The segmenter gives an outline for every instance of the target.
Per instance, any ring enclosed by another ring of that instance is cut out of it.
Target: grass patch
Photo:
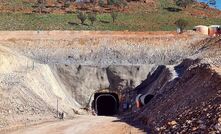
[[[167,0],[161,0],[157,3],[161,5],[157,11],[151,12],[145,12],[144,10],[140,9],[135,12],[119,13],[119,14],[115,23],[112,23],[112,19],[110,15],[106,13],[97,15],[97,20],[92,27],[90,20],[85,21],[86,25],[82,25],[77,18],[76,14],[46,14],[42,15],[34,13],[24,14],[26,13],[0,13],[0,30],[107,30],[116,31],[120,30],[139,31],[167,31],[176,30],[175,21],[181,18],[188,20],[189,24],[188,29],[192,29],[193,26],[201,24],[206,25],[217,24],[221,24],[221,18],[202,18],[196,17],[189,15],[186,11],[172,12],[165,10],[165,7],[177,7]],[[26,5],[29,6],[31,5]]]

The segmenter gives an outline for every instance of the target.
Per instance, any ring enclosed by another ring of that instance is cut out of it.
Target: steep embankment
[[[1,116],[0,121],[0,127],[12,126],[15,127],[23,126],[25,124],[33,123],[42,120],[48,120],[53,119],[56,114],[56,105],[57,98],[59,101],[59,111],[65,111],[69,117],[74,114],[73,109],[78,109],[77,104],[73,98],[67,93],[66,89],[62,87],[63,85],[56,79],[55,75],[51,70],[49,66],[36,63],[32,60],[13,51],[7,48],[1,46],[0,51],[1,51],[0,58],[1,56],[0,70],[1,68],[0,75],[0,91],[1,95],[0,108],[0,112]]]
[[[178,65],[170,66],[163,66],[159,67],[151,74],[147,78],[142,84],[135,89],[138,93],[145,94],[152,94],[154,95],[153,99],[142,108],[135,114],[138,120],[142,120],[150,129],[150,131],[159,133],[169,133],[173,132],[188,133],[205,133],[214,132],[221,133],[220,110],[221,98],[220,94],[221,88],[220,60],[220,37],[211,39],[207,39],[198,44],[199,49],[192,57],[198,57],[203,58],[203,60],[195,59],[197,60],[187,59]]]

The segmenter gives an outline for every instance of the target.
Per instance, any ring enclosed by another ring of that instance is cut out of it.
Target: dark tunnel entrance
[[[140,106],[143,106],[150,102],[151,100],[151,99],[155,96],[150,94],[146,95],[140,95],[142,94],[138,95],[136,98],[136,102],[137,101],[141,103]],[[138,107],[139,107],[139,106],[138,105]]]
[[[119,103],[118,95],[114,93],[95,93],[94,100],[94,108],[97,114],[97,115],[102,116],[112,116],[117,114],[118,113]]]
[[[144,104],[146,104],[155,96],[153,95],[148,95],[146,96],[145,96],[144,100]]]

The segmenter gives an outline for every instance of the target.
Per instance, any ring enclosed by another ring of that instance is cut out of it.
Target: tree
[[[104,5],[104,0],[99,0],[98,3],[100,7],[104,7],[105,3]]]
[[[81,22],[81,24],[85,24],[84,23],[87,18],[87,16],[85,12],[78,11],[77,13],[77,17]]]
[[[123,6],[123,7],[127,6],[127,2],[124,0],[108,0],[108,5],[111,5],[120,6],[118,7]]]
[[[71,1],[69,0],[64,0],[64,7],[69,8],[71,4]]]
[[[92,26],[97,19],[96,16],[96,13],[90,13],[88,14],[88,18],[91,22],[91,24]]]
[[[37,0],[37,4],[39,13],[41,14],[43,10],[44,9],[46,4],[46,0]]]
[[[112,19],[113,23],[114,23],[118,16],[118,12],[114,11],[112,11],[111,14]]]
[[[108,0],[108,5],[113,5],[117,4],[119,0]]]
[[[188,22],[187,21],[183,19],[180,19],[176,21],[175,24],[180,30],[180,33],[182,33],[184,29],[185,29],[188,24]]]
[[[195,1],[193,0],[176,0],[176,5],[181,7],[185,8],[189,5],[193,4]]]

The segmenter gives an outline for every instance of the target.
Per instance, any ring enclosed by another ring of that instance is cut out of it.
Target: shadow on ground
[[[152,134],[151,131],[152,130],[146,127],[148,126],[146,126],[140,121],[136,121],[131,117],[126,116],[122,115],[120,116],[115,116],[119,119],[117,120],[112,121],[115,122],[121,122],[126,123],[132,127],[138,128],[137,129],[141,132],[148,134]],[[130,133],[133,134],[132,132]],[[132,129],[130,130],[132,131]]]

